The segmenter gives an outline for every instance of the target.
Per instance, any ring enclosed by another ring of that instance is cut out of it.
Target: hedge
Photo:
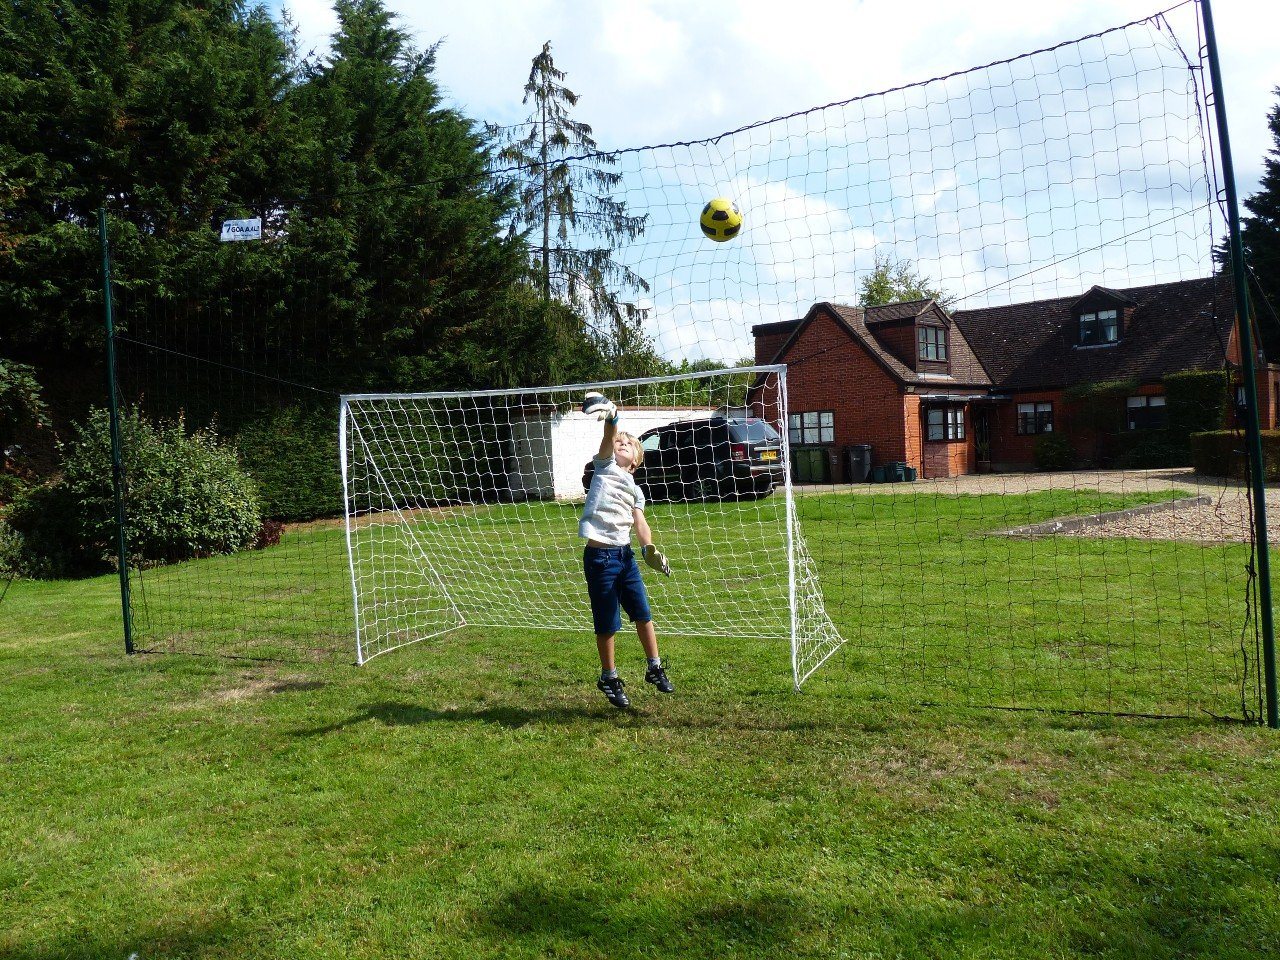
[[[1212,371],[1187,371],[1168,375],[1163,378],[1166,398],[1169,437],[1176,444],[1185,444],[1192,434],[1220,430],[1227,418],[1230,397],[1226,373],[1220,370]]]
[[[342,515],[342,485],[337,444],[338,436],[338,409],[323,405],[312,407],[293,406],[275,409],[241,428],[236,437],[236,445],[244,468],[257,484],[264,516],[283,521],[298,521]]]
[[[1197,473],[1211,476],[1247,479],[1246,456],[1247,439],[1242,431],[1217,430],[1192,434],[1190,439],[1193,467]],[[1280,482],[1280,431],[1262,431],[1261,435],[1266,482]]]

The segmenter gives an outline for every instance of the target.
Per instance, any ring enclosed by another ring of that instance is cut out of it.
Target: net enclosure
[[[456,628],[589,632],[575,525],[599,425],[576,412],[586,389],[607,391],[644,447],[647,515],[675,571],[650,587],[660,634],[741,640],[741,655],[776,657],[779,676],[908,700],[1165,715],[1258,716],[1263,705],[1249,489],[1191,467],[1201,432],[1225,433],[1230,471],[1239,469],[1241,357],[1231,284],[1213,254],[1225,227],[1198,4],[1184,3],[1148,18],[1007,60],[745,126],[700,140],[515,163],[500,148],[531,129],[495,131],[488,164],[471,182],[484,196],[541,197],[567,181],[629,225],[606,243],[580,217],[531,223],[529,206],[508,210],[525,272],[506,289],[472,286],[440,310],[423,306],[472,261],[441,268],[442,218],[429,215],[460,179],[350,185],[269,208],[259,243],[206,244],[181,254],[165,278],[131,276],[127,249],[115,257],[119,400],[145,417],[216,425],[262,492],[262,517],[284,525],[235,551],[130,567],[135,629],[142,647],[273,656],[348,656],[355,637],[359,661],[417,641],[445,642]],[[699,221],[716,197],[737,206],[741,228],[713,239]],[[1260,367],[1262,426],[1275,427],[1279,373]],[[388,242],[388,218],[421,216],[422,243]],[[135,530],[138,500],[126,451],[126,526]],[[110,210],[119,240],[127,214]]]

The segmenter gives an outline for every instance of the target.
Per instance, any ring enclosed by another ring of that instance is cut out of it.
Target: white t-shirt
[[[593,457],[594,471],[579,526],[579,536],[612,546],[625,546],[630,543],[634,509],[644,510],[646,498],[630,472],[621,467],[610,457]]]

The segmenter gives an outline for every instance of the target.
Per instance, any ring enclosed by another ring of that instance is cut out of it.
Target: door
[[[989,420],[990,411],[986,409],[975,409],[973,419],[974,425],[975,455],[978,463],[989,465],[991,461],[990,428]]]

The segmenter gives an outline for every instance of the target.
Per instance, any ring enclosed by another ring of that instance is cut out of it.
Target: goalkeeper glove
[[[645,562],[652,568],[659,571],[665,576],[670,577],[671,573],[670,566],[668,561],[664,554],[662,554],[654,544],[649,544],[642,547],[642,552]]]
[[[582,410],[585,414],[593,416],[599,420],[606,420],[616,423],[618,418],[618,412],[616,404],[606,398],[602,394],[593,391],[585,394]]]

